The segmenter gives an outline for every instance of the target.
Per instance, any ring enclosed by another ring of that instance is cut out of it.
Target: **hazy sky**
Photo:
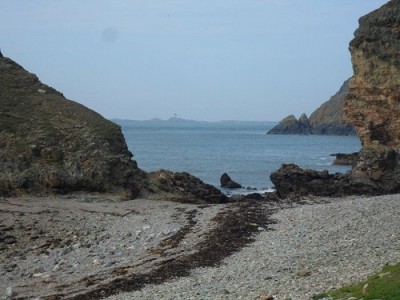
[[[134,0],[1,0],[0,5],[0,47],[4,56],[10,57],[48,84],[60,91],[68,98],[88,106],[108,118],[149,119],[154,117],[169,118],[176,112],[181,118],[200,120],[245,120],[276,121],[290,114],[298,116],[303,112],[309,114],[336,92],[344,81],[353,74],[348,45],[358,24],[359,17],[383,5],[387,0],[217,0],[210,1]]]

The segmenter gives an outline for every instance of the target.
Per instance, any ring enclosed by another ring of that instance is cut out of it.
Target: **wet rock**
[[[259,193],[250,193],[250,194],[245,195],[246,199],[253,200],[260,200],[258,201],[266,200],[266,197]]]
[[[229,197],[229,202],[241,202],[246,201],[246,196],[241,194],[235,194]]]
[[[149,198],[161,199],[188,203],[225,203],[228,198],[218,189],[211,185],[205,183],[198,178],[185,172],[176,172],[176,173],[166,170],[161,170],[156,172],[152,172],[148,174],[148,179],[149,179],[147,188],[150,193],[146,195]]]
[[[220,181],[221,187],[233,189],[238,188],[242,188],[242,186],[238,183],[232,180],[228,174],[226,173],[225,173],[221,176]]]
[[[347,154],[343,153],[339,153],[331,154],[331,156],[335,156],[335,161],[334,159],[333,165],[345,165],[352,166],[356,164],[359,158],[359,154],[358,152],[354,152],[354,153]]]
[[[307,169],[303,169],[294,164],[282,164],[281,168],[271,174],[270,178],[276,189],[278,196],[283,198],[292,197],[300,197],[308,195],[327,196],[336,196],[345,194],[346,189],[345,186],[348,186],[348,178],[342,174],[329,174],[328,171],[318,171]]]

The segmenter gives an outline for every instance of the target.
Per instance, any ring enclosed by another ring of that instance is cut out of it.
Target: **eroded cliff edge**
[[[29,72],[9,58],[0,57],[0,196],[17,195],[25,193],[40,195],[52,193],[89,192],[111,193],[126,199],[141,197],[173,200],[187,202],[223,202],[226,198],[219,190],[186,173],[175,173],[164,170],[147,174],[139,168],[127,146],[120,127],[97,113],[76,102],[66,99],[61,93],[39,81],[37,76]]]
[[[352,181],[368,185],[377,190],[390,193],[395,192],[400,192],[400,159],[399,155],[400,143],[400,0],[392,0],[385,5],[363,17],[359,21],[359,26],[349,47],[351,54],[354,72],[354,76],[350,82],[349,92],[344,105],[345,118],[354,126],[362,144],[362,148],[359,161],[351,173]]]
[[[396,193],[400,192],[400,75],[400,0],[392,0],[380,8],[359,19],[359,26],[350,45],[354,74],[349,83],[349,90],[345,99],[343,108],[346,120],[353,125],[362,143],[359,159],[349,174],[330,174],[309,170],[304,170],[292,164],[284,164],[278,171],[271,173],[271,180],[274,184],[280,196],[301,195],[309,194],[331,196],[354,194],[377,194]]]

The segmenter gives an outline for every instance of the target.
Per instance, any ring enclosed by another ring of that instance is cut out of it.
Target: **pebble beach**
[[[300,202],[257,203],[256,208],[252,210],[236,204],[196,205],[150,200],[115,201],[112,197],[83,195],[78,196],[38,198],[27,197],[3,199],[0,203],[1,216],[0,233],[1,242],[0,263],[0,299],[92,299],[96,298],[119,299],[273,299],[311,299],[313,295],[365,279],[370,275],[379,271],[384,265],[400,262],[400,194],[375,197],[310,198]],[[233,248],[224,255],[217,255],[223,248],[207,248],[216,236],[215,244],[221,243],[221,228],[226,234],[226,240],[235,239],[236,230],[229,230],[231,223],[220,220],[246,213],[250,217],[242,220],[241,233],[249,235],[248,240],[233,243]],[[255,217],[254,212],[265,215],[268,222],[263,223]],[[168,274],[171,268],[180,272]],[[251,227],[252,231],[246,231],[246,226]],[[202,255],[201,261],[195,258]]]

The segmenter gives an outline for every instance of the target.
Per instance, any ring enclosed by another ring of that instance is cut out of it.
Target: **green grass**
[[[400,300],[400,263],[392,266],[385,266],[382,271],[372,276],[363,282],[337,290],[313,296],[313,300],[321,299],[325,297],[329,297],[329,299],[347,299],[351,297],[354,297],[358,299],[369,300],[377,299],[384,300]],[[367,284],[369,285],[365,288],[364,288]]]

